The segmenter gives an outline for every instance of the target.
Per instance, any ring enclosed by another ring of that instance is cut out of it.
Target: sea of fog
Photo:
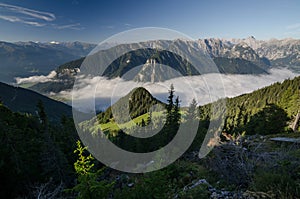
[[[197,76],[192,76],[176,78],[162,82],[152,83],[147,82],[147,83],[131,81],[126,81],[122,78],[108,79],[104,77],[91,77],[77,78],[76,84],[77,89],[75,89],[52,94],[62,98],[69,99],[68,104],[72,104],[72,99],[76,100],[76,106],[75,108],[85,112],[90,112],[91,107],[95,107],[98,110],[104,110],[119,99],[127,94],[133,89],[137,87],[144,87],[154,96],[160,100],[166,102],[170,85],[173,84],[175,89],[175,95],[179,97],[182,106],[188,106],[192,99],[195,98],[199,105],[207,104],[221,98],[228,97],[234,97],[245,93],[249,93],[260,88],[270,85],[276,82],[281,82],[286,79],[290,78],[290,79],[300,75],[299,73],[286,69],[280,69],[270,69],[269,74],[257,75],[218,74],[208,74]],[[16,79],[18,83],[40,82],[55,81],[53,71],[47,76],[34,76],[26,78],[18,78]],[[91,102],[96,103],[91,106]]]

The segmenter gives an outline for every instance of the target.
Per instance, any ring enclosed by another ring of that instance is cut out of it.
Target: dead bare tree
[[[32,186],[32,198],[41,199],[53,199],[60,198],[64,188],[62,181],[59,185],[54,185],[52,181],[54,180],[50,179],[49,181],[45,183],[39,184]]]
[[[298,132],[297,131],[299,125],[300,115],[300,108],[299,110],[300,104],[300,86],[298,90],[299,93],[297,103],[296,105],[298,110],[297,115],[296,114],[295,119],[291,126],[291,127],[294,132]]]
[[[298,132],[297,131],[299,124],[300,116],[300,112],[299,110],[295,118],[294,122],[293,122],[291,127],[294,132]]]

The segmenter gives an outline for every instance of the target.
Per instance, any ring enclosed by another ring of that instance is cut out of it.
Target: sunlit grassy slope
[[[143,119],[146,123],[150,114],[148,113],[142,115],[132,119],[133,120],[125,123],[119,124],[112,119],[109,122],[101,124],[97,121],[93,120],[93,122],[90,120],[91,121],[86,121],[81,123],[81,126],[84,127],[92,126],[93,127],[89,127],[89,132],[99,132],[100,129],[102,132],[106,131],[115,132],[121,129],[129,129],[135,126],[136,125],[140,125],[142,122]],[[158,112],[152,112],[152,120],[163,120],[164,118],[164,112],[162,111]],[[186,114],[185,111],[181,111],[182,118],[184,118],[185,114]],[[91,125],[92,122],[93,124]]]
[[[101,131],[117,131],[121,129],[130,128],[137,124],[140,124],[142,121],[143,119],[146,123],[147,119],[148,121],[149,113],[145,113],[147,114],[144,114],[135,118],[131,121],[121,124],[117,124],[113,119],[109,122],[104,124],[97,124],[93,126],[92,132],[94,132],[101,129]],[[152,115],[153,119],[161,117],[163,114],[163,112],[153,112]]]

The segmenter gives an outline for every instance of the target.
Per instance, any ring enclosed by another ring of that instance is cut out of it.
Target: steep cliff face
[[[217,67],[220,73],[231,74],[263,74],[268,72],[268,70],[274,67],[285,67],[300,71],[300,40],[289,39],[279,40],[271,40],[267,41],[257,40],[253,36],[245,39],[220,39],[214,38],[194,40],[158,40],[136,43],[115,45],[104,50],[99,51],[98,53],[104,52],[108,58],[116,52],[122,52],[127,51],[128,53],[124,54],[113,61],[101,75],[110,78],[121,77],[127,80],[131,80],[143,82],[153,82],[162,81],[180,76],[198,75],[205,74],[210,72],[211,65],[202,64],[200,74],[195,69],[188,61],[181,57],[179,52],[183,52],[193,58],[200,60],[203,58],[213,60]],[[58,81],[43,83],[39,83],[30,88],[34,90],[44,93],[64,90],[72,87],[75,75],[80,74],[80,68],[85,58],[81,58],[62,65],[56,69]],[[147,60],[155,60],[155,62],[147,63]],[[90,72],[94,75],[99,75],[92,71]],[[92,56],[97,56],[97,52]],[[170,49],[170,51],[163,49]]]
[[[300,41],[298,40],[293,39],[275,40],[276,39],[263,43],[262,43],[261,47],[257,49],[257,52],[262,56],[264,56],[268,58],[274,66],[300,66]]]

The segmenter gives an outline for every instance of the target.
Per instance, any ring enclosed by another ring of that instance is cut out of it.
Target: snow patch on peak
[[[48,43],[52,44],[60,44],[60,42],[54,41],[52,41]]]

